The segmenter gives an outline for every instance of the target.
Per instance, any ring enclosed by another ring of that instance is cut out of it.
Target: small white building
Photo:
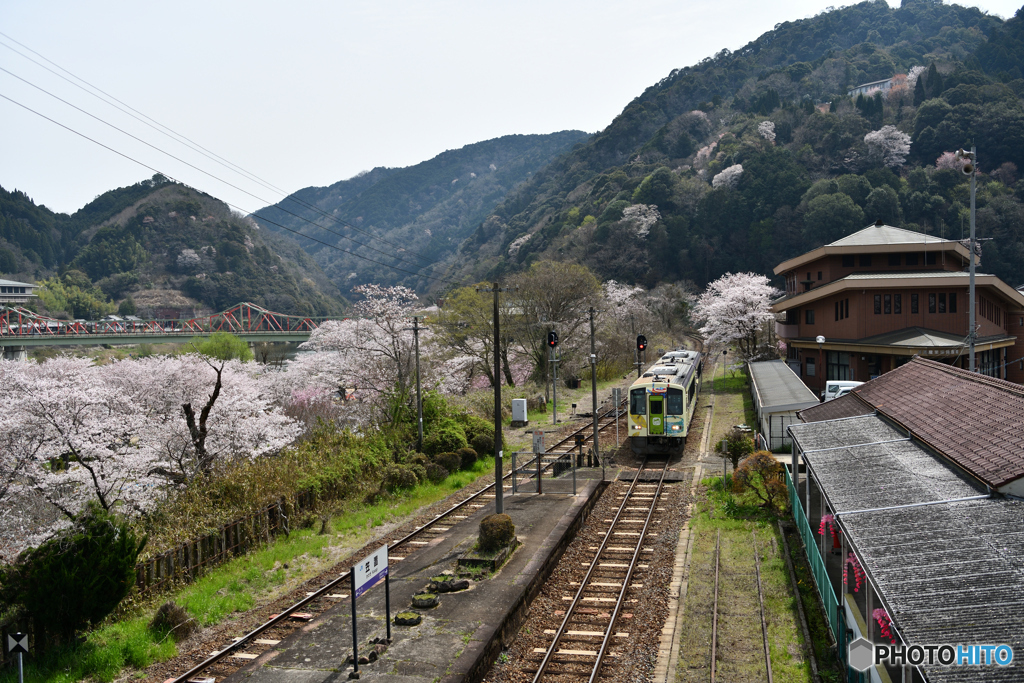
[[[801,410],[818,405],[820,400],[803,382],[784,361],[779,360],[748,363],[748,372],[751,382],[751,391],[758,420],[758,429],[770,449],[776,449],[791,444],[791,440],[787,433],[787,427],[791,424],[801,423],[796,413]]]
[[[0,305],[17,304],[22,304],[27,302],[32,298],[36,296],[34,292],[39,287],[35,284],[13,281],[4,279],[0,279]]]

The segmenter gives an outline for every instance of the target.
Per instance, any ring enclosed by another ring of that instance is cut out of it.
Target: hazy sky
[[[508,134],[604,129],[629,101],[676,68],[693,64],[723,48],[736,49],[779,23],[820,13],[835,0],[716,0],[462,1],[458,0],[293,2],[196,2],[0,0],[0,31],[146,115],[287,192],[311,185],[327,185],[375,166],[408,166],[463,145]],[[0,35],[0,94],[248,212],[281,198],[119,112],[5,47],[11,46],[44,64],[42,59]],[[0,187],[20,190],[54,210],[73,212],[104,191],[149,177],[153,173],[0,97]],[[234,189],[108,127],[16,79],[12,73],[256,196]],[[1022,0],[966,1],[998,16],[1011,17]]]

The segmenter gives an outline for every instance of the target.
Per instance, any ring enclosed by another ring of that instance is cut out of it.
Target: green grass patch
[[[470,469],[453,474],[438,484],[425,483],[372,505],[352,503],[330,520],[331,533],[319,534],[317,529],[294,530],[288,537],[279,537],[267,545],[213,569],[193,583],[159,596],[160,601],[172,600],[183,607],[204,626],[216,625],[237,612],[244,612],[269,599],[287,583],[294,583],[324,570],[333,549],[339,562],[347,553],[338,550],[359,548],[372,536],[374,528],[409,515],[425,505],[433,503],[493,472],[494,458],[481,458]],[[38,658],[30,657],[25,664],[25,680],[29,683],[70,683],[87,679],[108,683],[121,675],[126,667],[140,669],[178,654],[173,639],[147,629],[156,605],[151,605],[91,631],[81,642],[50,650]],[[9,668],[0,673],[0,683],[15,683],[18,671]]]

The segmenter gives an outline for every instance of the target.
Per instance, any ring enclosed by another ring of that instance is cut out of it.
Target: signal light
[[[559,341],[557,333],[554,331],[549,331],[547,341],[548,346],[553,348],[558,345],[558,341]]]
[[[638,350],[641,351],[645,350],[648,342],[644,335],[638,335],[636,341]]]

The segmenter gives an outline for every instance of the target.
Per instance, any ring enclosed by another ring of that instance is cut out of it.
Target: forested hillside
[[[1024,166],[1024,15],[1005,21],[976,10],[929,0],[905,0],[898,10],[879,0],[823,13],[810,19],[784,23],[735,52],[725,50],[693,66],[675,70],[628,105],[609,127],[551,164],[505,200],[462,247],[456,260],[466,277],[492,277],[549,258],[580,261],[607,278],[653,286],[659,281],[689,279],[701,286],[730,270],[769,273],[777,263],[866,226],[877,219],[920,232],[959,239],[968,222],[969,184],[948,152],[977,143],[979,160],[978,229],[985,241],[982,267],[1015,285],[1024,282],[1024,183],[1018,180],[1018,167]],[[855,86],[895,77],[891,89],[849,96]]]
[[[250,220],[231,212],[225,204],[207,195],[156,176],[150,180],[105,193],[73,215],[59,214],[37,205],[23,193],[0,190],[0,277],[45,282],[40,301],[52,313],[80,317],[113,311],[120,303],[122,312],[163,307],[183,309],[202,308],[219,310],[247,300],[279,312],[299,314],[338,314],[345,305],[337,289],[297,244],[268,233]]]
[[[343,290],[371,282],[384,285],[403,284],[423,291],[431,282],[411,273],[434,274],[444,272],[445,266],[423,267],[450,258],[457,248],[508,193],[557,156],[588,136],[581,131],[565,131],[546,135],[510,135],[448,151],[414,166],[396,169],[378,168],[330,186],[303,189],[276,205],[259,210],[252,217],[269,230],[284,232],[280,225],[398,269],[392,269],[298,236],[298,242]],[[370,236],[384,237],[385,243]]]

